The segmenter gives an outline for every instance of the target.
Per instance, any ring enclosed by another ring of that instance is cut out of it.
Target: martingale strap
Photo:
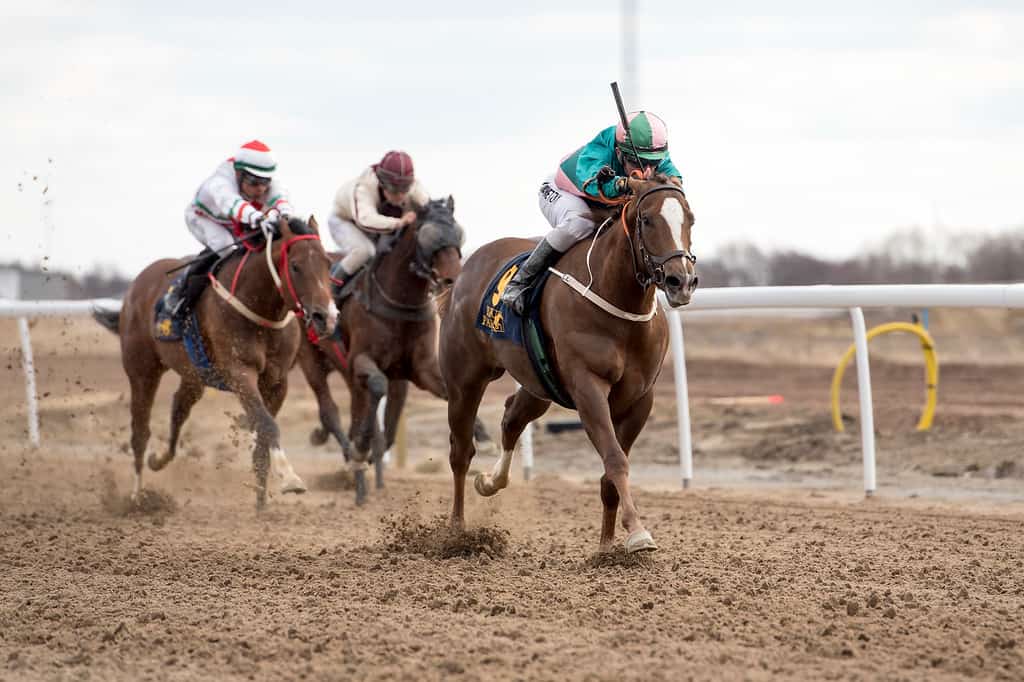
[[[262,327],[275,330],[283,329],[295,319],[295,313],[292,311],[288,311],[283,319],[276,321],[269,320],[257,314],[247,307],[236,297],[221,285],[219,281],[211,273],[209,276],[213,290],[235,310],[247,319],[256,324]]]
[[[549,271],[588,301],[609,314],[624,320],[641,323],[650,321],[657,313],[657,301],[653,301],[651,310],[644,314],[638,314],[626,312],[615,306],[595,293],[571,275],[560,271],[550,266]]]

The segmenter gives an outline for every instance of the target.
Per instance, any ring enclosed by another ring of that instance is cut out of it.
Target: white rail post
[[[523,468],[523,477],[524,481],[530,481],[534,463],[533,432],[534,426],[532,420],[526,426],[521,434],[519,441]],[[521,388],[520,384],[517,381],[516,386],[517,391]]]
[[[18,317],[18,324],[21,341],[23,368],[25,376],[25,383],[29,439],[32,447],[37,449],[40,445],[40,440],[34,364],[28,320],[24,317]]]
[[[683,330],[681,316],[678,312],[670,312],[667,307],[662,307],[668,319],[670,335],[670,343],[672,352],[678,428],[678,439],[680,470],[683,489],[689,488],[693,477],[692,442],[691,424],[688,400],[688,386],[685,362],[685,354]]]
[[[866,496],[871,497],[876,489],[875,447],[873,415],[873,406],[870,377],[868,347],[864,316],[861,307],[850,308],[856,350],[861,433],[863,465],[864,487]]]

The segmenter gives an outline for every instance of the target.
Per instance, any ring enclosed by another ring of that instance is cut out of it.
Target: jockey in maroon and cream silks
[[[378,236],[396,231],[413,222],[416,217],[416,209],[429,204],[429,195],[415,176],[412,158],[405,151],[388,151],[380,161],[366,169],[357,177],[343,184],[336,193],[328,224],[331,234],[345,256],[332,269],[332,280],[338,289],[348,282],[375,253],[375,241]]]
[[[188,267],[184,287],[170,289],[164,299],[164,308],[176,316],[186,305],[190,305],[204,288],[207,272],[228,247],[244,232],[254,229],[272,229],[281,217],[294,213],[286,191],[274,176],[277,166],[273,153],[267,145],[257,139],[242,145],[234,155],[220,164],[211,176],[200,185],[193,199],[185,208],[185,221],[189,230],[205,248],[198,259]]]
[[[604,129],[591,141],[563,159],[555,173],[543,182],[539,191],[539,203],[541,211],[552,227],[508,283],[501,298],[517,312],[522,314],[527,293],[540,275],[574,244],[591,234],[596,226],[591,216],[591,206],[603,204],[621,196],[625,191],[627,177],[638,172],[648,179],[659,173],[681,186],[681,175],[669,158],[667,131],[664,121],[650,112],[638,111],[628,114],[631,145],[621,123]]]

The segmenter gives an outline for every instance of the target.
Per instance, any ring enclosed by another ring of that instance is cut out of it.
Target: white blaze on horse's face
[[[684,250],[682,242],[682,227],[684,219],[684,211],[681,202],[675,197],[670,196],[663,200],[660,213],[663,218],[669,226],[673,239],[676,245],[677,250]]]

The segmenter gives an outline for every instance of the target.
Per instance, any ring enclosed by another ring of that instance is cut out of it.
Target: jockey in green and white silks
[[[527,293],[540,275],[574,244],[591,234],[596,227],[591,215],[591,206],[604,204],[621,196],[626,189],[628,177],[635,171],[651,178],[655,173],[665,175],[681,187],[681,175],[668,155],[667,129],[663,120],[649,112],[639,111],[628,114],[632,146],[626,139],[625,130],[621,123],[604,129],[590,142],[563,159],[554,175],[548,177],[539,189],[539,207],[552,228],[518,270],[503,292],[501,299],[522,315]],[[639,166],[633,152],[634,146],[640,161]]]
[[[256,139],[242,145],[236,153],[218,166],[212,175],[201,184],[194,197],[185,208],[185,221],[189,230],[205,248],[198,259],[188,266],[184,287],[168,291],[164,299],[165,309],[177,316],[185,306],[190,306],[203,290],[209,269],[232,243],[247,230],[264,228],[272,229],[280,218],[294,213],[286,191],[274,177],[277,165],[273,154],[268,146]]]

